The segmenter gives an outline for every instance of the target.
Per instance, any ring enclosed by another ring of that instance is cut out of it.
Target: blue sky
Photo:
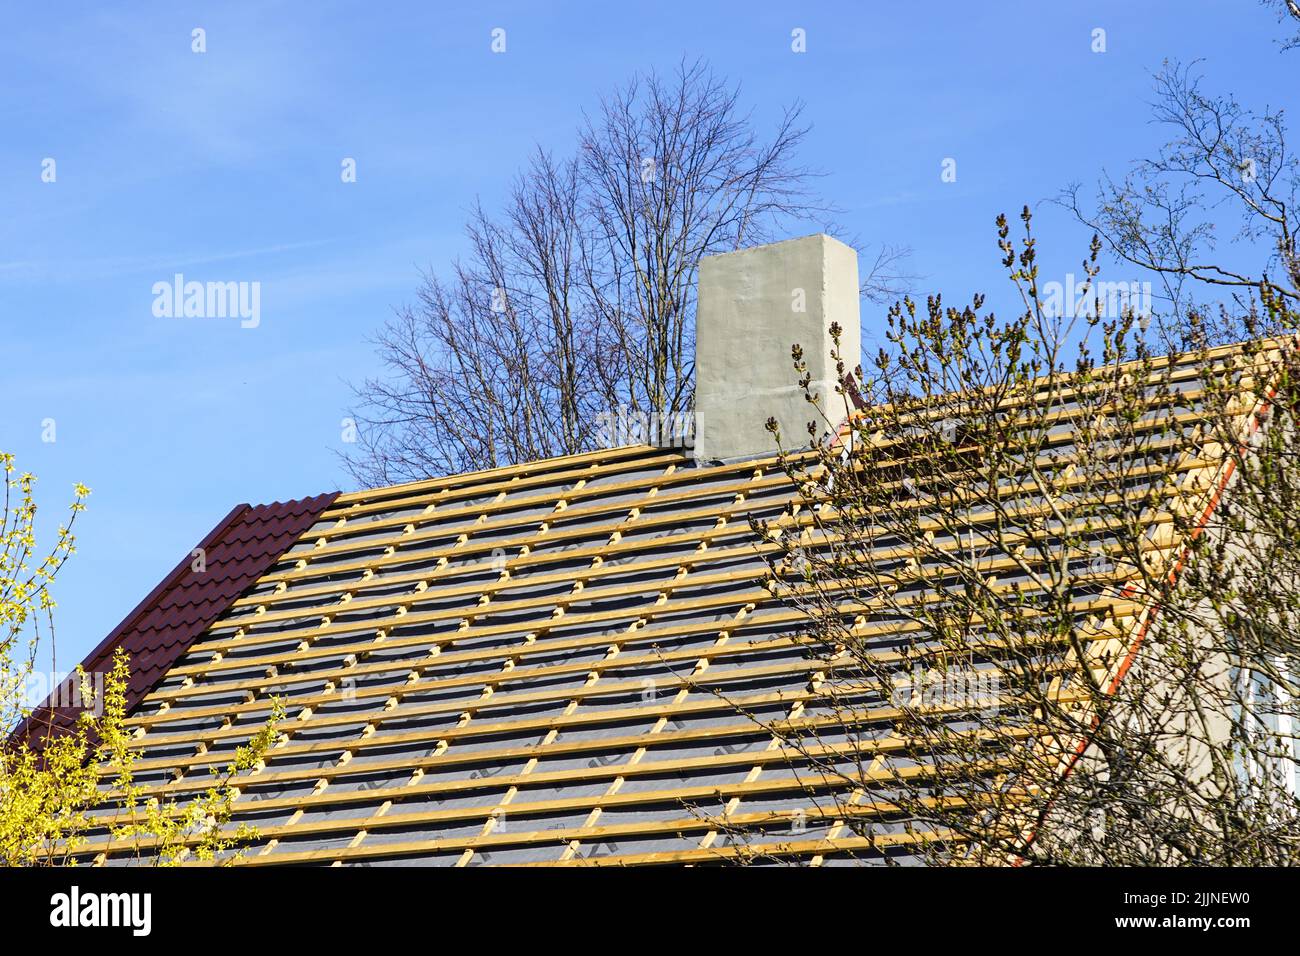
[[[957,301],[1000,282],[992,218],[1034,204],[1046,273],[1077,270],[1088,236],[1045,201],[1068,183],[1122,168],[1161,140],[1147,118],[1152,74],[1165,58],[1201,59],[1211,86],[1258,106],[1285,106],[1296,98],[1299,53],[1278,53],[1275,19],[1251,0],[1060,3],[662,3],[478,4],[252,3],[4,4],[0,32],[0,446],[38,476],[45,528],[51,532],[76,480],[94,489],[80,524],[79,551],[57,585],[60,664],[81,658],[237,501],[267,502],[350,486],[336,459],[351,382],[377,370],[367,339],[416,289],[421,268],[441,268],[464,249],[461,226],[475,197],[496,206],[533,143],[567,152],[583,110],[636,69],[670,70],[681,58],[705,57],[718,73],[739,82],[761,128],[797,98],[814,128],[802,158],[825,171],[819,192],[844,210],[839,222],[862,241],[909,244],[921,288]],[[155,317],[152,286],[179,273],[196,280],[260,282],[261,323]],[[340,182],[343,158],[357,160],[357,183]],[[957,159],[957,182],[940,182],[941,162]],[[191,30],[206,30],[207,52],[191,52]],[[506,30],[506,53],[491,52],[491,30]],[[790,51],[795,27],[806,30],[807,53]],[[1092,53],[1092,30],[1106,30],[1106,53]],[[45,159],[55,159],[55,182],[41,181]],[[55,420],[55,442],[41,440],[46,419]]]

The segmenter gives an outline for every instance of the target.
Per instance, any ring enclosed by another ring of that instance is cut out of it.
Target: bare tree
[[[1293,864],[1300,861],[1297,725],[1300,684],[1300,558],[1297,553],[1300,473],[1294,385],[1300,364],[1290,299],[1261,290],[1269,323],[1289,336],[1163,357],[1153,354],[1130,314],[1107,317],[1099,300],[1090,314],[1063,319],[1042,301],[1027,208],[1020,244],[1000,217],[999,242],[1024,311],[1005,322],[983,311],[982,297],[962,309],[904,301],[890,310],[890,345],[866,369],[844,370],[865,402],[833,441],[782,457],[801,494],[784,517],[755,529],[781,545],[771,567],[773,589],[805,613],[817,700],[799,720],[770,727],[835,802],[834,827],[869,838],[874,860],[894,860],[901,845],[926,862],[1137,865]],[[808,429],[816,435],[844,419],[845,394],[809,397],[825,417]],[[1099,239],[1084,266],[1095,289]]]
[[[427,273],[414,306],[401,309],[376,338],[385,373],[356,386],[358,445],[344,460],[356,480],[373,485],[496,466],[659,437],[609,434],[612,421],[679,422],[692,408],[696,268],[701,257],[766,241],[833,211],[809,191],[815,173],[795,161],[807,132],[798,103],[785,110],[768,137],[760,136],[736,89],[697,63],[683,64],[672,77],[638,76],[606,98],[580,128],[575,155],[561,159],[539,150],[516,183],[503,213],[495,217],[477,205],[467,227],[470,253],[445,276]],[[902,247],[883,247],[864,289],[867,294],[906,289]]]
[[[1207,292],[1229,297],[1237,315],[1253,312],[1253,293],[1261,286],[1295,304],[1300,301],[1300,259],[1297,255],[1297,191],[1300,187],[1300,162],[1289,147],[1283,114],[1279,109],[1255,113],[1230,96],[1206,94],[1196,67],[1167,62],[1155,78],[1154,120],[1173,129],[1173,138],[1153,157],[1137,161],[1121,180],[1104,174],[1091,201],[1085,198],[1078,183],[1068,187],[1058,201],[1102,237],[1107,248],[1118,258],[1153,274],[1162,284],[1168,314],[1175,316],[1222,319],[1217,307],[1197,300]],[[1231,338],[1241,330],[1230,325],[1220,333]],[[1234,244],[1231,250],[1223,248],[1225,239]]]

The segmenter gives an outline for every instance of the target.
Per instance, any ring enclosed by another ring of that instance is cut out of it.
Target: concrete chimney
[[[829,326],[834,323],[841,325],[840,351],[849,370],[859,363],[861,354],[858,265],[856,251],[824,233],[704,258],[700,262],[696,331],[694,456],[699,461],[740,459],[775,452],[776,443],[764,425],[770,416],[780,422],[782,443],[787,449],[808,444],[807,423],[818,416],[798,385],[791,358],[791,344],[801,344],[813,383],[826,409],[835,409],[842,399],[835,394],[835,370]]]

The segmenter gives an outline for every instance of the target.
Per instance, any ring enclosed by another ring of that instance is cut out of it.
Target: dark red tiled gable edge
[[[206,570],[194,571],[192,550],[86,658],[82,668],[89,674],[108,670],[117,647],[130,654],[130,678],[127,691],[127,712],[131,712],[196,640],[242,594],[271,568],[337,497],[338,491],[307,498],[256,506],[241,504],[232,509],[193,550],[202,549]],[[80,709],[73,707],[50,707],[48,699],[13,732],[11,744],[24,739],[37,750],[49,735],[65,733],[74,726]]]

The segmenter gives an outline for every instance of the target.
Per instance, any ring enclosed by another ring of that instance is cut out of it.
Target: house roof
[[[808,515],[790,512],[797,492],[775,458],[700,467],[681,451],[637,445],[470,474],[235,512],[206,539],[218,577],[200,585],[188,580],[183,563],[91,657],[98,662],[119,642],[144,661],[133,715],[138,780],[154,795],[182,798],[200,792],[269,714],[275,696],[289,705],[283,739],[241,786],[237,819],[260,830],[241,863],[617,864],[716,861],[762,849],[772,856],[831,862],[866,848],[831,795],[844,781],[821,773],[773,732],[816,728],[829,760],[889,759],[893,710],[885,703],[868,706],[851,732],[819,691],[825,664],[809,654],[799,612],[772,594],[766,558],[780,546],[754,532],[750,520],[771,520],[796,534],[809,528]],[[1111,638],[1121,650],[1139,639],[1147,611],[1117,588],[1079,596],[1081,605],[1109,621]],[[855,811],[878,820],[874,847],[908,859],[917,836],[889,820],[887,804],[859,798]],[[1172,359],[1175,410],[1186,427],[1197,427],[1196,356]],[[1225,467],[1222,459],[1173,462],[1168,467],[1213,486]],[[80,852],[112,864],[131,857],[130,850],[94,836]],[[888,641],[898,622],[862,621],[863,637]],[[1062,449],[1072,442],[1068,425],[1057,438]]]

